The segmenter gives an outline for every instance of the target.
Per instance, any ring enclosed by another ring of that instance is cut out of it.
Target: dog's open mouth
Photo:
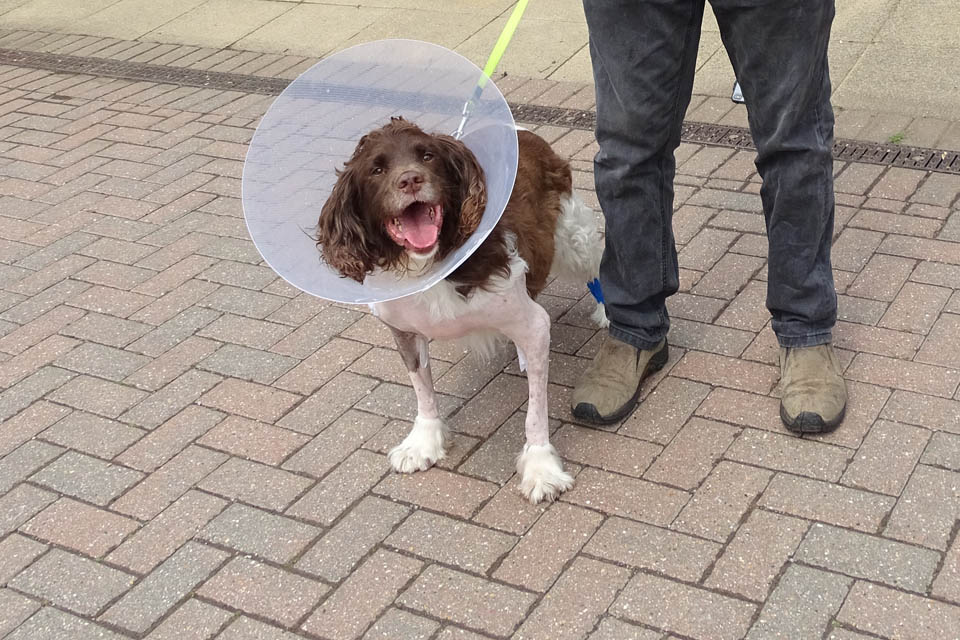
[[[418,201],[410,204],[397,215],[387,222],[386,229],[393,240],[411,252],[422,254],[430,252],[437,243],[443,216],[442,205]]]

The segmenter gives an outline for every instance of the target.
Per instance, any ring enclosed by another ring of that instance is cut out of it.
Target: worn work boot
[[[798,433],[824,433],[834,430],[844,417],[847,399],[847,394],[839,362],[830,343],[816,346],[799,348],[781,348],[780,353],[782,397],[780,407],[781,419],[789,430]]]
[[[616,422],[631,412],[636,405],[642,380],[650,374],[661,369],[668,360],[668,347],[665,340],[650,350],[642,350],[607,336],[598,354],[579,382],[573,393],[571,405],[573,416],[585,421],[600,424],[608,424]]]

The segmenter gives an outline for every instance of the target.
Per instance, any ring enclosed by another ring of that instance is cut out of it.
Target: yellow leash
[[[479,97],[500,61],[510,42],[526,8],[529,0],[519,0],[500,35],[484,67],[483,72],[471,97],[464,105],[461,122],[453,136],[458,139],[462,136],[463,129],[475,102]]]

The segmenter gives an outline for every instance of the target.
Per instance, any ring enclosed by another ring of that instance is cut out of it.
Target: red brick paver
[[[599,346],[585,289],[553,282],[541,299],[554,318],[550,385],[553,439],[577,485],[554,504],[531,506],[519,494],[514,458],[521,443],[527,383],[507,350],[484,364],[455,345],[432,343],[439,399],[453,429],[451,449],[439,468],[405,477],[391,472],[385,454],[409,429],[416,401],[388,331],[365,310],[317,300],[290,287],[263,263],[246,234],[240,201],[241,163],[268,96],[0,66],[0,611],[0,636],[12,638],[206,639],[433,638],[685,638],[960,638],[960,179],[953,175],[838,161],[834,260],[841,319],[834,333],[851,391],[847,419],[834,435],[797,439],[779,421],[777,348],[765,307],[766,244],[752,153],[686,143],[678,150],[677,237],[683,290],[668,303],[674,319],[672,361],[645,385],[639,410],[607,430],[576,425],[566,406],[572,386]],[[305,58],[0,29],[0,46],[289,78],[314,62]],[[512,101],[593,109],[592,87],[511,77],[499,83]],[[551,126],[540,131],[574,161],[575,183],[593,203],[592,132]]]

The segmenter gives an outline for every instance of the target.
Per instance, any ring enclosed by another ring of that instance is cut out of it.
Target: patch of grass
[[[898,144],[902,142],[906,137],[903,132],[897,132],[892,135],[888,138],[888,142],[892,144]]]

